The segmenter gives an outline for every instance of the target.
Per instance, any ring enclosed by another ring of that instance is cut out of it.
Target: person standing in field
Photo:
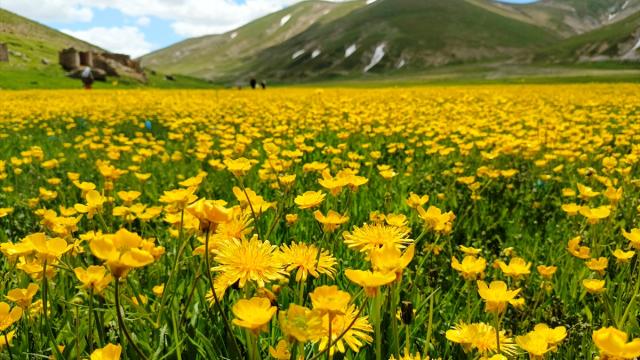
[[[81,75],[81,79],[86,90],[90,90],[94,81],[93,73],[92,72],[90,67],[85,67],[82,72]]]

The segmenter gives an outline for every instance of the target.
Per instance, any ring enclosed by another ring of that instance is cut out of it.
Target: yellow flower
[[[622,231],[623,235],[630,243],[633,248],[637,250],[640,250],[640,229],[636,228],[632,228],[630,232],[627,232],[627,231],[623,229]]]
[[[580,235],[569,240],[567,250],[574,256],[580,259],[586,259],[590,258],[590,248],[585,246],[580,246],[581,239]]]
[[[165,283],[154,286],[153,285],[152,291],[154,295],[158,297],[162,296],[165,288]]]
[[[266,330],[266,326],[278,309],[271,305],[270,299],[259,297],[254,297],[248,300],[243,298],[239,300],[232,306],[232,311],[236,318],[232,321],[235,325],[257,332],[262,330]]]
[[[421,357],[420,353],[416,353],[415,355],[407,352],[406,348],[405,351],[404,355],[398,355],[400,356],[396,359],[393,354],[390,356],[389,360],[430,360],[429,356],[424,357]]]
[[[579,197],[584,200],[587,200],[600,194],[599,192],[595,192],[592,188],[579,183],[577,185],[579,193],[580,193]]]
[[[456,257],[452,257],[452,261],[451,265],[453,269],[457,271],[462,275],[465,280],[474,280],[481,276],[485,270],[486,266],[486,260],[483,258],[476,258],[473,256],[468,255],[463,258],[462,262],[459,262]]]
[[[322,250],[313,245],[293,242],[291,245],[282,244],[281,249],[281,254],[282,262],[286,267],[287,272],[297,271],[295,279],[297,282],[306,281],[309,274],[317,279],[322,273],[333,279],[336,272],[334,268],[337,263],[336,259],[326,250]]]
[[[292,225],[296,223],[298,221],[298,217],[299,218],[297,214],[286,214],[285,217],[285,219],[288,225]]]
[[[538,272],[543,278],[547,279],[551,279],[557,270],[557,266],[550,266],[540,265],[536,267]]]
[[[397,279],[395,273],[391,272],[384,273],[376,271],[368,271],[348,269],[344,273],[347,278],[358,285],[364,288],[366,294],[371,297],[378,295],[378,288],[391,283]]]
[[[75,268],[74,272],[79,281],[82,283],[82,287],[86,289],[92,289],[96,293],[101,293],[110,283],[113,277],[109,274],[106,274],[107,269],[102,266],[90,265],[86,270],[80,267]]]
[[[608,259],[604,257],[601,257],[597,259],[592,259],[588,260],[585,264],[590,270],[598,272],[601,276],[604,275],[606,269],[608,265]]]
[[[592,338],[599,351],[602,358],[612,359],[633,359],[640,356],[640,339],[634,339],[628,343],[628,334],[613,327],[608,327],[606,328],[602,328],[593,332]]]
[[[35,233],[27,237],[38,257],[44,261],[50,261],[58,259],[65,253],[71,249],[72,245],[67,244],[65,240],[61,238],[54,238],[47,240],[47,239],[44,233]]]
[[[30,283],[26,289],[20,288],[10,290],[7,294],[7,299],[15,303],[23,309],[28,309],[32,303],[32,299],[39,289],[38,285],[34,283]]]
[[[344,216],[332,210],[329,211],[325,217],[320,210],[317,210],[313,213],[316,220],[322,224],[323,224],[323,228],[325,232],[333,232],[339,225],[343,224],[349,220],[349,216]]]
[[[100,349],[96,349],[90,356],[90,360],[119,360],[121,356],[122,349],[120,345],[116,345],[109,343],[104,347]]]
[[[305,342],[316,339],[321,336],[323,331],[322,324],[322,314],[318,311],[314,311],[302,306],[293,303],[289,305],[288,310],[279,312],[278,319],[279,324],[284,334],[295,339],[300,342]]]
[[[7,339],[10,346],[11,342],[12,344],[12,340],[15,334],[15,330],[12,330],[6,334],[6,338],[5,340],[5,336],[0,336],[0,350],[2,350],[6,345],[7,347]]]
[[[459,245],[459,248],[464,254],[472,256],[476,256],[481,253],[481,249],[476,248],[472,247],[468,247],[463,245]]]
[[[245,188],[244,191],[238,187],[233,187],[232,191],[239,202],[241,207],[246,209],[250,209],[257,217],[269,209],[274,207],[275,203],[271,202],[267,202],[263,197],[258,195],[252,190],[248,188]]]
[[[516,257],[511,259],[508,265],[502,261],[498,261],[498,264],[503,273],[507,276],[516,279],[516,280],[524,277],[525,276],[530,274],[530,270],[531,264],[530,262],[528,263],[523,259],[519,257]]]
[[[600,220],[606,218],[610,215],[611,211],[609,206],[600,206],[596,208],[592,208],[585,206],[580,209],[579,213],[586,218],[590,224],[596,224]]]
[[[23,313],[23,309],[20,307],[15,307],[11,309],[10,305],[4,302],[0,302],[0,332],[5,330],[20,319]]]
[[[473,350],[477,350],[481,354],[486,356],[490,353],[497,353],[496,331],[494,327],[484,323],[476,323],[472,324],[458,323],[453,329],[449,330],[444,334],[449,341],[460,344],[466,352]],[[508,355],[515,355],[518,350],[512,339],[506,336],[505,331],[500,331],[499,334],[501,352]]]
[[[541,358],[549,349],[547,341],[538,333],[533,331],[523,336],[517,336],[515,340],[516,340],[516,344],[526,351],[532,359]]]
[[[563,204],[560,208],[570,216],[572,216],[577,215],[580,210],[583,207],[574,203],[570,203],[568,204]]]
[[[298,196],[294,200],[295,204],[301,209],[308,209],[316,207],[322,203],[325,198],[325,194],[321,191],[308,191]]]
[[[477,281],[479,296],[485,301],[486,312],[503,313],[507,306],[507,302],[513,299],[517,296],[521,289],[512,290],[508,290],[506,282],[500,281],[492,281],[489,286],[483,281]]]
[[[141,196],[141,193],[137,191],[119,191],[117,194],[119,198],[123,201],[125,205],[130,205],[137,199]]]
[[[582,283],[589,293],[594,294],[599,294],[605,291],[606,290],[605,285],[605,280],[593,279],[584,279]]]
[[[351,299],[351,295],[344,291],[339,290],[337,286],[329,286],[326,285],[315,288],[313,292],[309,294],[313,305],[313,309],[323,313],[344,315],[349,303]]]
[[[429,200],[429,196],[427,195],[420,196],[412,192],[411,191],[408,198],[406,201],[407,205],[411,208],[416,208],[424,206]]]
[[[215,261],[219,264],[211,270],[224,274],[229,286],[237,282],[239,287],[243,288],[248,281],[253,281],[257,283],[258,287],[264,287],[265,283],[276,280],[282,279],[286,273],[283,268],[284,266],[280,257],[277,252],[277,246],[271,245],[268,241],[262,242],[255,236],[250,239],[251,240],[232,238],[220,244],[219,248],[214,250],[215,256]]]
[[[345,232],[343,235],[345,244],[349,247],[364,252],[368,252],[381,247],[384,245],[394,246],[401,249],[406,245],[412,242],[412,240],[408,238],[408,230],[401,228],[379,224],[369,225],[371,224],[365,224],[361,227],[354,227],[353,232]]]
[[[330,355],[335,353],[336,350],[342,353],[346,352],[346,345],[354,352],[358,353],[362,346],[373,341],[372,337],[368,335],[374,331],[366,316],[361,316],[356,318],[359,312],[355,305],[350,305],[344,309],[343,313],[334,315],[326,314],[322,316],[322,330],[319,339],[319,350],[322,351],[328,346],[329,322],[331,318],[331,335],[332,339],[329,351]],[[340,339],[337,338],[344,333],[344,336]]]
[[[272,358],[279,360],[289,360],[291,357],[291,353],[289,349],[290,347],[289,343],[285,340],[280,340],[276,346],[275,348],[271,347],[269,349],[269,353]]]
[[[186,208],[190,204],[196,201],[197,197],[194,193],[196,188],[188,188],[186,189],[177,189],[169,191],[164,191],[164,194],[159,198],[160,202],[168,204],[170,212],[178,212]]]
[[[228,170],[236,176],[242,176],[246,174],[250,170],[252,166],[252,161],[243,157],[236,159],[225,159],[223,162],[226,166]]]
[[[547,324],[542,323],[535,325],[534,330],[540,337],[544,338],[546,342],[551,346],[550,350],[555,350],[555,347],[566,338],[567,332],[565,326],[559,326],[554,328],[550,328]]]
[[[620,249],[616,249],[613,253],[617,263],[626,263],[635,255],[635,251],[624,251]]]
[[[398,280],[401,278],[403,271],[413,259],[415,252],[415,244],[412,244],[405,249],[404,253],[394,245],[384,245],[380,248],[374,248],[370,254],[370,258],[373,269],[384,273],[391,272],[395,273]]]
[[[13,208],[0,208],[0,218],[2,218],[13,212]]]
[[[448,234],[452,229],[452,224],[455,218],[454,212],[448,212],[444,213],[438,208],[434,206],[430,206],[426,211],[421,207],[417,207],[420,218],[422,218],[427,228],[440,233],[444,234]]]
[[[126,276],[131,269],[145,266],[153,262],[154,258],[149,251],[142,249],[143,240],[138,234],[130,232],[125,229],[120,229],[114,234],[104,235],[91,241],[90,248],[93,254],[100,259],[105,261],[107,266],[115,278],[120,278]]]
[[[230,221],[232,214],[231,209],[225,208],[226,202],[221,200],[212,200],[200,199],[186,208],[186,210],[200,221],[200,226],[201,230],[206,231],[213,230],[214,232],[218,224]]]

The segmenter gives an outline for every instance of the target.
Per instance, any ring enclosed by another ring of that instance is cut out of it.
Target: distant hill
[[[58,51],[64,48],[70,47],[74,47],[80,50],[103,50],[98,47],[26,18],[0,8],[0,43],[6,43],[12,53],[11,61],[8,65],[14,67],[21,67],[30,66],[41,67],[44,59],[52,64],[57,63]]]
[[[285,9],[260,18],[232,31],[222,34],[205,36],[186,40],[160,50],[151,53],[142,57],[143,65],[168,73],[176,73],[213,79],[223,77],[233,78],[236,74],[243,73],[248,69],[247,65],[253,56],[270,47],[278,45],[307,30],[311,27],[329,23],[334,20],[346,15],[352,11],[366,5],[366,0],[358,0],[340,3],[312,0],[298,3]]]

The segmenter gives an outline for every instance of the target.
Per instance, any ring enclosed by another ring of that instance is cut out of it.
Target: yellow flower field
[[[0,357],[8,359],[329,359],[594,359],[631,359],[640,356],[640,268],[636,254],[640,249],[640,87],[636,85],[591,85],[440,87],[383,89],[278,89],[266,91],[178,91],[174,90],[42,91],[0,92],[0,295]]]

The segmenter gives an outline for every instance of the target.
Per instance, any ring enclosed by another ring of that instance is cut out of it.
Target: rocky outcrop
[[[106,76],[113,76],[118,77],[123,76],[132,78],[145,84],[147,80],[139,61],[134,60],[128,55],[105,52],[85,51],[80,51],[73,48],[68,48],[59,52],[59,63],[72,77],[78,73],[77,69],[81,69],[87,66],[94,70],[94,76],[98,81],[102,78],[106,79]],[[100,77],[95,77],[97,72]]]
[[[0,62],[8,62],[9,60],[9,53],[7,45],[3,43],[0,43]]]

